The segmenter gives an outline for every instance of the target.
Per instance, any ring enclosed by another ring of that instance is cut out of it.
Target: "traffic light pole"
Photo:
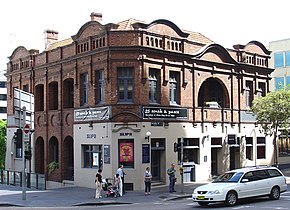
[[[23,137],[25,135],[22,135],[22,158],[23,162],[22,179],[22,200],[26,200],[26,167],[25,150],[25,145],[26,147]],[[21,127],[22,128],[21,130],[23,133],[23,127],[26,123],[26,108],[24,105],[23,110],[23,119]]]
[[[182,171],[181,176],[181,193],[183,193],[184,184],[183,181],[184,183],[183,176],[183,154],[184,140],[182,136],[181,139],[180,144],[181,142],[180,149],[180,156],[181,154],[180,158]]]

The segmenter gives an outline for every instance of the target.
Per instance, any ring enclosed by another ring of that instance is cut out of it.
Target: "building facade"
[[[7,79],[5,75],[6,71],[0,71],[0,119],[5,120],[7,120],[7,84],[6,86]]]
[[[260,132],[254,118],[249,109],[254,98],[265,95],[269,90],[270,75],[273,70],[267,66],[270,53],[260,42],[252,41],[244,45],[235,45],[232,50],[225,48],[199,33],[182,30],[172,22],[162,19],[147,23],[129,19],[116,24],[102,24],[98,13],[91,13],[91,20],[83,25],[76,34],[66,40],[58,41],[58,32],[46,29],[46,51],[40,52],[20,47],[16,48],[10,57],[7,74],[8,82],[8,115],[13,118],[12,102],[14,87],[33,93],[35,98],[35,129],[33,142],[32,169],[37,173],[47,174],[48,180],[59,182],[71,179],[77,186],[94,187],[94,177],[98,168],[102,168],[104,177],[113,177],[119,165],[123,163],[126,174],[125,185],[128,190],[143,189],[143,174],[146,167],[151,167],[154,182],[168,183],[166,170],[172,163],[183,164],[185,182],[210,180],[212,176],[227,170],[247,166],[273,164],[273,146],[270,139]],[[174,143],[184,142],[182,160],[180,152],[174,152]],[[54,161],[59,164],[53,173],[48,173],[48,165]],[[11,162],[17,159],[11,156],[6,165],[7,169],[13,170]],[[13,125],[9,124],[10,129],[14,129]]]
[[[270,90],[277,90],[283,88],[290,85],[290,39],[285,39],[283,40],[279,40],[270,42],[269,45],[269,49],[271,52],[271,58],[269,61],[269,65],[270,67],[275,69],[275,70],[271,75],[273,79],[271,80],[270,85]]]
[[[270,82],[270,91],[274,91],[288,87],[289,89],[290,81],[290,39],[284,39],[282,40],[271,41],[269,44],[269,49],[271,53],[271,58],[269,61],[269,67],[276,69],[271,74],[272,79]],[[283,163],[284,162],[288,163],[289,161],[290,148],[289,133],[288,129],[280,129],[279,134],[279,139],[278,143],[279,149],[279,154],[280,158],[279,162]]]

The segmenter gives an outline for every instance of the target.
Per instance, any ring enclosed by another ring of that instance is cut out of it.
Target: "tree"
[[[6,121],[0,120],[0,169],[4,169],[5,168],[5,164],[6,148]]]
[[[253,101],[253,105],[251,109],[256,116],[257,122],[261,127],[265,135],[272,136],[273,134],[274,156],[274,163],[277,167],[278,163],[277,141],[277,137],[278,128],[282,128],[286,129],[289,128],[290,116],[290,91],[287,87],[282,89],[268,93],[266,96],[257,98]]]

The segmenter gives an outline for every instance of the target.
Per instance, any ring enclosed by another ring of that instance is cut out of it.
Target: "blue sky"
[[[0,11],[0,25],[1,29],[0,38],[1,45],[0,56],[0,70],[6,69],[7,57],[11,55],[14,49],[19,46],[23,46],[28,49],[38,49],[43,52],[44,46],[44,29],[52,29],[58,31],[60,40],[75,35],[81,26],[90,20],[90,12],[97,12],[103,14],[103,24],[112,23],[116,23],[131,18],[144,21],[149,23],[157,19],[166,19],[171,21],[182,29],[201,33],[217,43],[230,48],[235,44],[246,44],[250,41],[255,40],[259,41],[267,46],[271,41],[290,38],[290,28],[288,23],[289,17],[289,8],[290,2],[281,0],[256,1],[250,0],[181,0],[177,1],[171,0],[148,0],[144,1],[128,0],[116,1],[118,0],[84,0],[80,1],[62,0],[51,0],[47,1],[39,0],[10,0],[1,2]]]

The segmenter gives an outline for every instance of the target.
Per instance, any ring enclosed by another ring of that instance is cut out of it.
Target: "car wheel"
[[[209,203],[210,202],[196,202],[201,206],[207,206]]]
[[[232,191],[231,191],[227,193],[226,198],[226,204],[229,206],[234,206],[237,202],[238,198],[236,193]]]
[[[273,187],[270,193],[270,199],[274,200],[278,200],[280,197],[280,191],[279,187],[275,186],[276,187]]]

